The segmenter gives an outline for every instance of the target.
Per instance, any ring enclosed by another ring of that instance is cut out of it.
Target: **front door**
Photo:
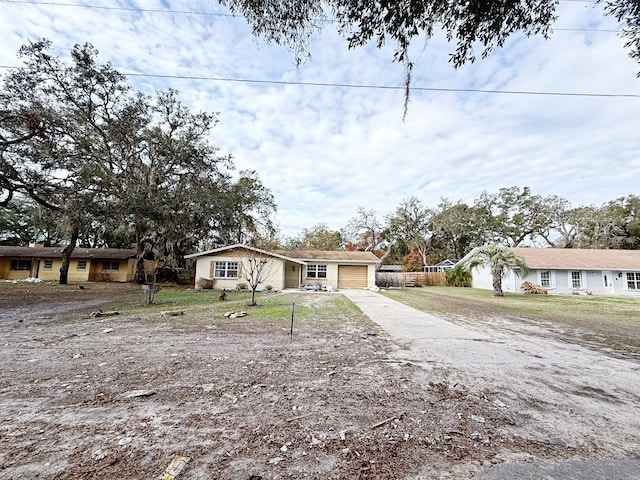
[[[611,271],[603,271],[602,274],[605,294],[614,294],[613,275]]]

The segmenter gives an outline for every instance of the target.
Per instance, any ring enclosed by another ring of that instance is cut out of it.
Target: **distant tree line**
[[[392,212],[382,217],[372,210],[361,207],[345,227],[333,232],[324,224],[306,229],[299,235],[284,241],[284,245],[314,249],[341,249],[373,251],[382,258],[384,264],[402,264],[405,271],[421,271],[424,265],[432,265],[446,259],[459,259],[476,246],[493,245],[512,247],[526,246],[569,248],[640,249],[640,196],[630,195],[609,201],[599,206],[595,205],[573,207],[568,200],[555,195],[545,196],[532,193],[528,187],[521,188],[515,186],[502,188],[496,193],[484,192],[471,204],[443,198],[435,207],[429,208],[415,196],[404,199]]]
[[[170,267],[180,267],[184,255],[205,244],[250,243],[275,231],[272,217],[276,209],[274,198],[254,171],[235,171],[231,157],[210,144],[209,137],[217,122],[216,114],[192,112],[182,103],[174,90],[162,91],[150,96],[134,90],[110,64],[97,64],[97,51],[89,44],[74,46],[68,62],[52,55],[50,42],[44,39],[24,45],[18,53],[25,65],[9,72],[0,83],[0,244],[23,245],[32,240],[61,247],[63,259],[59,282],[66,283],[69,259],[75,247],[135,247],[137,254],[136,280],[144,279],[143,260],[151,257]]]

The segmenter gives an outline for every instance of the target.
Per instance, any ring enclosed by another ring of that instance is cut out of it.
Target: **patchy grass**
[[[144,298],[147,293],[143,291],[140,285],[90,282],[60,285],[56,282],[29,283],[23,282],[16,283],[0,282],[0,307],[21,307],[47,315],[53,310],[49,305],[68,304],[73,306],[61,321],[74,321],[85,318],[98,308],[104,311],[113,310],[134,319],[146,319],[156,324],[165,323],[179,327],[183,325],[209,325],[213,323],[227,321],[224,313],[243,311],[250,315],[235,321],[254,322],[289,328],[291,320],[292,305],[295,304],[294,324],[311,324],[324,328],[336,327],[345,321],[367,321],[362,312],[342,295],[322,292],[257,292],[257,306],[249,306],[251,291],[227,291],[227,301],[219,301],[220,292],[213,290],[193,290],[187,287],[163,286],[156,294],[152,305],[144,305]],[[160,317],[161,311],[185,310],[185,315],[177,317]]]
[[[485,319],[497,316],[505,316],[525,322],[546,322],[558,327],[571,327],[580,331],[576,333],[580,339],[615,349],[640,353],[640,299],[627,297],[571,295],[530,295],[506,293],[504,297],[496,297],[488,290],[448,287],[428,287],[397,290],[388,290],[383,294],[421,310],[451,317],[464,317],[470,319]]]

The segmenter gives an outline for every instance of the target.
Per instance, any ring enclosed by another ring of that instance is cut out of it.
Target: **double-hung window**
[[[577,289],[582,288],[582,279],[581,272],[579,271],[571,271],[571,284],[572,288]]]
[[[327,265],[313,264],[308,264],[307,267],[307,278],[327,278]]]
[[[107,262],[103,262],[103,270],[119,270],[119,262],[113,262],[105,261]]]
[[[627,281],[627,285],[629,290],[640,290],[640,272],[627,272],[626,275]]]
[[[214,278],[238,278],[238,261],[216,261],[214,268]]]
[[[551,287],[551,272],[549,271],[541,271],[540,274],[540,284],[542,287],[549,288]]]
[[[44,261],[44,267],[42,267],[46,270],[49,270],[53,268],[53,260],[47,259],[45,260]]]

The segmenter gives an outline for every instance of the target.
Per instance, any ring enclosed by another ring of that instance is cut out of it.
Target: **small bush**
[[[240,291],[247,290],[248,286],[247,283],[238,283],[236,287],[237,290],[242,290]]]
[[[214,289],[216,283],[216,279],[215,279],[200,277],[197,282],[197,286],[199,289],[203,289],[210,290]]]
[[[472,282],[472,275],[470,271],[460,264],[450,269],[445,272],[446,282],[448,286],[461,287],[470,287]]]
[[[271,285],[266,285],[265,287],[267,291],[271,291],[273,290],[273,286]]]

